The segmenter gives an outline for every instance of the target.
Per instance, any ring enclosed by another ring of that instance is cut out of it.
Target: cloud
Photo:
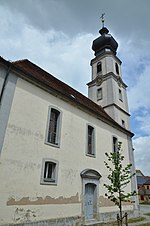
[[[75,35],[71,38],[66,34],[60,31],[59,32],[53,29],[42,32],[35,27],[32,26],[27,23],[23,15],[21,15],[17,18],[18,22],[14,19],[14,15],[9,10],[5,10],[6,18],[0,21],[1,25],[3,25],[6,27],[0,33],[1,53],[2,56],[7,59],[15,60],[27,58],[33,62],[57,77],[87,95],[86,83],[91,79],[90,71],[90,60],[93,56],[91,48],[91,43],[94,38],[92,34],[83,33]],[[1,7],[0,9],[0,13],[4,13]],[[11,27],[12,31],[9,31]]]
[[[150,175],[149,167],[150,157],[150,136],[146,136],[144,137],[140,137],[136,139],[133,140],[133,144],[135,149],[135,163],[138,168],[139,170],[140,168],[145,175]]]
[[[101,26],[100,15],[105,11],[105,25],[109,28],[110,32],[119,43],[118,56],[122,61],[123,80],[129,85],[128,92],[129,105],[133,120],[132,119],[136,135],[134,139],[136,160],[138,167],[145,167],[145,162],[140,162],[140,157],[146,156],[145,148],[149,149],[149,138],[150,130],[149,125],[150,119],[149,115],[150,111],[150,102],[149,98],[150,94],[149,84],[150,64],[149,50],[150,46],[149,36],[150,36],[149,22],[150,14],[150,0],[125,1],[115,0],[111,3],[110,0],[78,0],[74,1],[62,0],[36,0],[36,5],[34,0],[28,0],[24,1],[16,0],[0,0],[0,36],[1,56],[10,60],[15,60],[27,58],[65,82],[81,92],[87,95],[87,89],[85,84],[91,80],[90,60],[94,57],[91,48],[92,41],[99,35],[98,32]],[[148,169],[143,168],[148,173]],[[138,142],[141,142],[138,148]]]
[[[144,70],[138,78],[134,85],[129,91],[129,102],[130,108],[133,113],[138,110],[142,108],[145,109],[150,109],[150,97],[149,99],[150,93],[150,88],[149,90],[150,82],[150,76],[149,78],[150,72],[150,61],[148,65],[143,65],[144,69]]]
[[[149,88],[150,84],[150,59],[149,54],[147,49],[150,44],[149,40],[143,39],[139,42],[135,39],[132,38],[128,40],[122,39],[120,42],[120,46],[119,51],[120,57],[123,62],[122,68],[123,74],[123,79],[129,84],[128,91],[128,97],[129,107],[131,114],[132,118],[131,124],[133,132],[135,132],[135,136],[133,139],[133,143],[135,150],[135,162],[136,168],[141,169],[145,175],[150,175],[149,163],[150,159],[149,155],[150,149],[150,98],[149,100],[150,92]],[[125,42],[125,47],[123,46]]]
[[[141,115],[136,116],[136,120],[138,121],[139,127],[142,132],[145,132],[145,134],[150,134],[150,111],[144,111],[146,112]]]
[[[87,33],[96,33],[101,26],[100,16],[104,11],[106,15],[106,25],[111,28],[111,30],[120,35],[121,38],[126,37],[128,38],[134,35],[138,34],[137,38],[145,36],[146,37],[150,32],[148,28],[149,26],[149,18],[150,14],[149,10],[150,6],[150,0],[131,0],[133,1],[128,0],[124,1],[116,0],[111,1],[109,0],[81,0],[72,1],[64,0],[36,0],[36,5],[34,0],[28,0],[24,1],[16,0],[1,0],[0,2],[1,6],[9,8],[14,14],[18,14],[18,12],[24,16],[29,25],[33,26],[40,30],[45,31],[51,29],[58,31],[62,31],[70,35],[74,35],[83,31]]]

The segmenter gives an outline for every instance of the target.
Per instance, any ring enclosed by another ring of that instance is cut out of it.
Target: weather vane
[[[104,17],[105,13],[102,13],[102,16],[100,17],[102,22],[102,27],[104,27],[104,20],[105,22]]]

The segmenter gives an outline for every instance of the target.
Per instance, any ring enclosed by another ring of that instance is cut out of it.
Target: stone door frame
[[[98,220],[99,219],[98,208],[99,204],[98,206],[99,196],[99,182],[101,177],[100,173],[95,170],[91,169],[87,169],[83,170],[80,174],[80,175],[82,179],[82,218],[83,222],[88,221],[90,221],[90,219],[86,219],[85,212],[85,186],[88,184],[93,184],[95,186],[94,197],[94,211],[93,215],[95,220]]]

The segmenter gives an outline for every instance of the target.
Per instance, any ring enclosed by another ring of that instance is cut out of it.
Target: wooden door
[[[95,201],[94,197],[95,185],[91,183],[89,183],[85,185],[85,219],[93,219],[94,217],[94,199]]]

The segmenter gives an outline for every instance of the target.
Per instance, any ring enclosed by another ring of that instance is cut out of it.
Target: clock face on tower
[[[99,86],[102,84],[103,80],[101,77],[97,77],[96,80],[96,85]]]

